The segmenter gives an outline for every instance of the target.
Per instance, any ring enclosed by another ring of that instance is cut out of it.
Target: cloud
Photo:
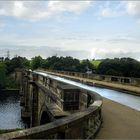
[[[64,50],[58,47],[41,46],[38,47],[34,46],[27,46],[19,45],[21,46],[15,45],[0,45],[0,54],[1,54],[0,56],[2,56],[6,57],[7,52],[9,49],[10,55],[11,58],[15,56],[16,55],[17,55],[29,58],[29,59],[35,56],[38,56],[39,55],[43,57],[43,58],[47,58],[47,57],[55,55],[60,56],[71,56],[75,58],[81,59],[88,58],[89,55],[90,57],[90,52],[86,51],[78,50],[77,51],[73,50]]]
[[[140,42],[137,38],[130,36],[126,34],[127,35],[123,34],[125,35],[121,34],[123,35],[117,35],[113,37],[111,37],[111,38],[106,40],[107,42],[112,43],[134,43],[132,42],[136,43],[140,43]]]
[[[83,11],[87,9],[90,5],[91,1],[40,1],[7,1],[9,2],[0,1],[0,15],[8,16],[19,17],[17,18],[35,19],[46,18],[60,14],[64,12],[70,12],[75,14],[79,14]]]
[[[138,24],[140,21],[140,1],[138,0],[131,1],[127,0],[129,1],[106,1],[104,4],[103,1],[100,7],[99,6],[98,16],[102,17],[106,17],[109,18],[123,16],[129,14],[131,16],[133,16],[137,18],[138,20]]]
[[[109,17],[107,18],[118,17],[124,15],[125,11],[124,13],[124,9],[123,11],[122,8],[123,4],[120,2],[116,2],[112,1],[114,2],[108,1],[106,2],[102,5],[99,7],[99,14],[98,15],[102,17]]]
[[[116,49],[110,49],[110,51],[109,51],[105,48],[106,49],[102,48],[94,48],[92,51],[91,57],[94,58],[98,59],[111,58],[115,58],[130,57],[136,59],[140,61],[140,51],[130,51],[124,50],[120,48]]]
[[[88,7],[90,6],[91,1],[50,1],[48,4],[48,9],[49,7],[48,11],[57,12],[61,12],[65,11],[72,12],[79,14],[80,13]]]
[[[115,17],[123,15],[122,14],[122,13],[117,11],[113,11],[113,10],[109,8],[106,8],[102,10],[100,14],[100,16],[105,17]]]
[[[140,18],[140,1],[127,1],[126,4],[127,8],[126,6],[127,10],[127,11],[129,14],[137,17]]]
[[[140,23],[140,1],[127,1],[123,2],[125,5],[126,10],[129,15],[133,16],[138,19],[138,23]]]
[[[104,38],[100,38],[100,40],[96,42],[91,46],[93,46],[91,50],[91,58],[101,59],[103,58],[107,58],[124,57],[132,57],[132,58],[140,60],[140,50],[139,43],[140,45],[139,37],[133,34],[125,33],[121,33],[119,34],[113,34]]]

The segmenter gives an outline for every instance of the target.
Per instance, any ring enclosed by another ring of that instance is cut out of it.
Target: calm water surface
[[[19,128],[25,128],[26,125],[21,118],[21,109],[19,100],[20,98],[19,99],[19,94],[14,92],[10,92],[8,93],[7,91],[7,93],[0,91],[0,129],[4,129]]]

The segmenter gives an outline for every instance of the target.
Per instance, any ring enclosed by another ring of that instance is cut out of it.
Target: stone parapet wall
[[[125,85],[140,86],[140,78],[126,77],[115,76],[107,75],[92,74],[82,73],[76,72],[62,71],[52,70],[48,70],[46,71],[53,72],[63,74],[71,76],[74,76],[84,78],[95,80],[110,82],[116,83],[120,83]]]
[[[75,81],[92,86],[96,86],[108,88],[115,90],[122,91],[120,92],[125,92],[129,94],[132,94],[140,96],[140,79],[134,78],[129,78],[127,79],[127,77],[121,77],[119,78],[121,79],[116,79],[120,77],[113,76],[112,77],[110,76],[106,76],[106,77],[102,75],[97,75],[96,79],[95,76],[88,78],[87,77],[89,77],[89,74],[75,73],[76,76],[72,76],[74,75],[74,72],[60,71],[45,71],[49,74],[50,74],[58,76]],[[130,82],[131,80],[131,83],[128,82],[128,79],[129,79]],[[88,76],[86,77],[87,74]],[[40,71],[42,71],[41,69]],[[92,73],[91,75],[93,75]]]

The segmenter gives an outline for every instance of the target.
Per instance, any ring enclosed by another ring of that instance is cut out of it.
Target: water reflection
[[[15,92],[4,92],[0,91],[0,129],[4,129],[19,128],[25,128],[25,124],[26,125],[21,118],[21,110],[19,98],[19,94]]]

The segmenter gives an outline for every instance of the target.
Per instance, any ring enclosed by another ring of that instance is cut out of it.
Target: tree
[[[15,70],[17,68],[29,68],[30,64],[30,61],[28,60],[24,57],[17,56],[19,57],[15,57],[10,60],[11,59],[5,59],[5,61],[4,61],[6,66],[7,72],[7,74],[9,74]]]
[[[48,57],[47,60],[48,64],[48,68],[53,69],[54,69],[54,67],[55,63],[59,62],[60,58],[56,56],[51,56],[53,57]]]
[[[42,66],[40,67],[47,69],[49,68],[49,64],[46,58],[44,61],[43,59]]]
[[[83,60],[81,62],[80,69],[79,67],[80,72],[86,72],[90,70],[93,72],[95,72],[95,66],[87,59]]]
[[[0,62],[0,89],[4,88],[5,87],[6,73],[6,68],[4,63],[2,62]]]
[[[71,57],[61,57],[53,56],[51,57],[50,57],[47,59],[48,63],[50,69],[58,70],[67,71],[74,71],[74,72],[78,71],[78,67],[80,64],[79,60],[77,59],[75,59]]]
[[[129,77],[137,77],[137,78],[139,77],[140,79],[140,62],[134,59],[130,58],[117,58],[113,59],[106,59],[102,61],[99,65],[97,70],[99,74],[112,75],[120,76]]]
[[[44,60],[43,60],[41,56],[35,56],[35,57],[31,59],[31,67],[34,71],[34,69],[41,68]]]

